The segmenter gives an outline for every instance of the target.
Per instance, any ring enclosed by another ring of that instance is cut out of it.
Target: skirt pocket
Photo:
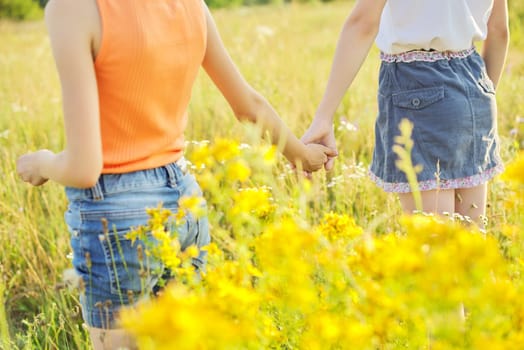
[[[459,94],[455,96],[452,89],[447,90],[442,86],[437,86],[404,91],[393,94],[392,99],[395,123],[399,123],[402,119],[407,118],[414,124],[413,137],[415,144],[412,155],[413,159],[423,163],[423,172],[418,180],[425,180],[437,177],[444,179],[454,177],[457,171],[462,171],[464,167],[474,159],[474,125],[468,100]]]

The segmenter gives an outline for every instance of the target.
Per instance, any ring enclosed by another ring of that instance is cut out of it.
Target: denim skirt
[[[162,263],[145,254],[146,247],[143,241],[132,241],[125,236],[131,229],[146,225],[149,218],[145,208],[155,208],[160,205],[176,214],[179,199],[184,196],[202,196],[201,190],[193,176],[185,171],[179,162],[156,168],[120,174],[102,174],[94,187],[87,189],[66,188],[66,193],[69,203],[65,216],[70,235],[71,246],[73,251],[73,267],[83,281],[80,299],[84,320],[89,326],[99,328],[116,328],[118,310],[123,306],[132,304],[145,295],[149,295],[157,286],[159,280],[165,272]],[[177,232],[182,251],[190,245],[201,247],[209,244],[210,240],[207,217],[195,218],[188,214],[182,225],[177,225]],[[205,251],[201,250],[199,256],[193,258],[193,265],[198,269],[202,269],[205,262]]]
[[[483,60],[473,48],[459,52],[416,51],[398,55],[381,54],[382,62],[380,68],[378,98],[379,111],[375,126],[375,145],[370,172],[371,178],[387,192],[411,192],[405,173],[397,167],[398,157],[393,150],[399,131],[399,124],[404,118],[413,123],[412,139],[414,143],[411,155],[412,166],[420,165],[421,169],[417,175],[420,190],[468,188],[482,184],[503,170],[503,166],[499,154],[499,140],[497,135],[496,102],[494,86],[487,74]]]

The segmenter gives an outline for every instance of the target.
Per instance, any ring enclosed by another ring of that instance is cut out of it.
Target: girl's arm
[[[264,131],[268,131],[274,144],[283,144],[282,154],[293,164],[300,163],[304,171],[314,171],[320,169],[328,159],[327,157],[336,155],[334,151],[324,146],[314,144],[306,146],[299,140],[295,136],[283,122],[267,100],[251,87],[244,79],[227,52],[220,37],[215,23],[209,10],[206,5],[207,27],[207,46],[203,66],[207,73],[221,92],[231,107],[237,119],[249,121],[260,125]]]
[[[333,127],[333,120],[335,112],[347,90],[351,84],[365,59],[377,35],[381,16],[386,0],[357,0],[350,14],[346,20],[340,34],[330,74],[325,92],[316,112],[313,122],[302,138],[305,143],[318,142],[334,148],[335,142]],[[325,165],[328,170],[332,167],[333,159]]]
[[[496,87],[500,79],[508,50],[509,40],[508,13],[507,0],[494,0],[493,8],[488,23],[488,33],[483,48],[482,56],[485,62],[488,75]]]
[[[54,57],[62,88],[63,109],[66,140],[66,148],[61,152],[56,154],[48,150],[41,150],[21,156],[17,162],[17,170],[23,180],[35,185],[39,185],[50,179],[66,186],[84,188],[94,186],[101,172],[103,166],[99,118],[98,94],[92,54],[93,23],[97,23],[94,19],[98,15],[91,1],[52,0],[46,5],[45,16]]]

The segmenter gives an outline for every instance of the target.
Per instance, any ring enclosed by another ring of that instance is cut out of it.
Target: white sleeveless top
[[[486,39],[487,32],[487,24],[493,5],[493,0],[388,0],[382,13],[379,31],[376,40],[377,47],[385,53],[394,54],[419,49],[445,51],[458,51],[470,48],[474,41]]]

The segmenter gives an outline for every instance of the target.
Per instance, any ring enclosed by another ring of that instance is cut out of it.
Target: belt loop
[[[92,196],[93,200],[97,201],[105,199],[104,198],[104,197],[101,185],[100,184],[100,178],[95,185],[90,189]]]
[[[177,185],[177,179],[178,179],[175,167],[174,168],[173,164],[167,164],[165,167],[165,168],[169,176],[168,183],[170,187],[175,188]]]
[[[186,175],[188,172],[188,161],[184,158],[186,157],[182,157],[174,163],[176,164],[176,165],[180,170],[183,175]]]

